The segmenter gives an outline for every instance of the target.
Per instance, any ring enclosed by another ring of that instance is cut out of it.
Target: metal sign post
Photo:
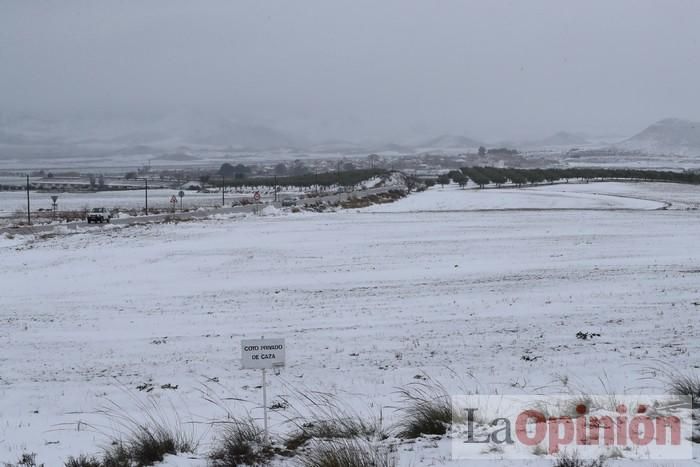
[[[285,366],[286,360],[286,347],[284,339],[265,339],[264,336],[260,339],[241,340],[241,364],[243,369],[258,369],[262,370],[262,381],[265,443],[269,443],[268,414],[267,393],[266,370],[272,368],[281,368]]]
[[[54,219],[56,216],[58,195],[52,195],[51,198],[52,202],[53,216]]]
[[[183,209],[183,198],[185,194],[184,191],[180,190],[178,194],[178,195],[180,199],[180,211],[184,210]]]

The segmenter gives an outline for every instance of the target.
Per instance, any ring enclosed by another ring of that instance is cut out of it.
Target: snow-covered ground
[[[700,209],[700,186],[688,184],[662,183],[630,182],[621,183],[617,182],[597,182],[595,183],[575,183],[539,186],[531,188],[538,192],[570,194],[578,193],[587,194],[595,196],[604,195],[651,200],[661,200],[670,204],[669,209]]]
[[[166,413],[176,413],[202,437],[198,455],[169,460],[168,465],[201,466],[213,432],[205,423],[226,413],[205,400],[203,392],[221,397],[232,412],[262,418],[259,372],[240,369],[240,339],[261,337],[286,337],[288,365],[279,376],[269,376],[271,402],[304,390],[327,391],[361,411],[383,415],[386,424],[396,420],[397,390],[425,373],[456,393],[540,394],[569,392],[608,393],[663,392],[663,379],[644,379],[644,370],[664,362],[697,372],[700,343],[697,320],[700,289],[699,210],[658,210],[667,202],[697,204],[697,193],[682,184],[605,184],[494,190],[465,190],[437,187],[389,205],[333,213],[256,216],[100,230],[40,239],[0,237],[0,461],[15,461],[23,451],[36,452],[47,467],[59,466],[68,455],[99,452],[114,428],[95,411],[114,401],[127,413],[138,416],[139,401],[155,398]],[[449,441],[421,441],[399,449],[401,466],[476,465],[473,461],[450,461]],[[277,435],[289,431],[289,410],[272,411],[272,433]],[[551,466],[551,460],[532,454],[529,460],[503,461],[498,465]],[[601,337],[585,341],[575,338],[578,331],[599,333]],[[136,388],[149,383],[155,387],[149,394]],[[509,455],[491,453],[493,460]]]
[[[560,210],[583,209],[592,210],[631,209],[650,210],[663,208],[667,204],[658,198],[644,199],[639,193],[632,190],[627,195],[622,188],[619,193],[611,186],[598,190],[600,184],[569,184],[538,186],[525,188],[475,189],[460,189],[454,184],[443,187],[437,186],[419,196],[408,197],[391,204],[374,206],[366,210],[372,212],[458,211],[501,210]]]

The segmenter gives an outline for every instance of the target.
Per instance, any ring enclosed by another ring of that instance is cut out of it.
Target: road
[[[270,202],[239,206],[183,212],[174,212],[136,216],[112,219],[111,223],[117,225],[128,225],[163,222],[167,219],[200,219],[219,214],[252,213],[270,206],[281,208],[281,202]],[[296,205],[312,205],[320,202],[331,203],[343,202],[353,197],[361,198],[375,194],[379,194],[398,189],[397,187],[390,186],[350,192],[330,194],[311,198],[305,198],[298,201]],[[105,224],[89,224],[85,221],[78,221],[59,224],[49,224],[0,228],[0,234],[10,233],[23,235],[50,232],[58,226],[65,227],[69,229],[88,228],[99,228]]]
[[[156,223],[165,221],[167,219],[182,219],[205,218],[217,214],[242,213],[251,213],[262,209],[267,206],[271,206],[280,207],[280,203],[275,203],[263,204],[251,204],[251,205],[183,212],[174,212],[117,218],[112,219],[110,223],[117,225],[130,225],[146,223]],[[69,229],[86,228],[99,228],[105,224],[89,224],[85,221],[78,221],[59,224],[49,224],[0,228],[0,234],[6,233],[21,234],[32,234],[48,232],[59,226],[65,227]]]

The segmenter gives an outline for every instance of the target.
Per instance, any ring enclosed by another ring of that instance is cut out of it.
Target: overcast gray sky
[[[333,137],[399,139],[415,134],[457,133],[484,139],[537,137],[560,130],[629,134],[658,119],[671,116],[700,120],[700,0],[460,0],[367,0],[93,1],[0,1],[0,112],[19,112],[62,117],[76,115],[156,115],[173,112],[212,112],[268,124],[316,138]]]

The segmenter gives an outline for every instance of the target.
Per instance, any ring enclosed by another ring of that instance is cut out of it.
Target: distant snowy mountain
[[[363,153],[368,151],[368,149],[362,145],[351,141],[343,140],[329,140],[316,144],[311,145],[307,149],[312,152],[321,153]]]
[[[371,152],[382,153],[387,153],[404,154],[413,152],[414,148],[410,146],[401,144],[393,143],[386,143],[373,146]]]
[[[638,151],[651,154],[694,155],[700,156],[700,123],[681,119],[668,118],[657,122],[648,127],[638,134],[613,146],[618,149],[633,151]]]
[[[302,143],[299,139],[287,135],[282,132],[264,125],[243,122],[222,118],[214,118],[207,120],[192,122],[189,127],[182,128],[182,137],[184,142],[206,145],[222,146],[227,145],[237,147],[261,149],[283,148],[296,146]]]
[[[482,143],[468,137],[460,135],[443,135],[436,138],[417,144],[416,147],[427,148],[450,149],[465,149],[477,148],[482,145]]]
[[[525,143],[526,146],[533,147],[551,147],[556,146],[571,147],[585,145],[590,143],[586,137],[580,134],[573,133],[562,131],[543,139]]]
[[[3,116],[0,120],[0,144],[30,145],[34,144],[59,143],[77,145],[107,145],[115,147],[130,147],[136,145],[145,145],[163,148],[172,148],[188,144],[242,148],[268,149],[297,146],[306,142],[264,125],[207,114],[184,112],[153,119],[99,118],[82,118],[55,120],[28,118],[14,118]]]

